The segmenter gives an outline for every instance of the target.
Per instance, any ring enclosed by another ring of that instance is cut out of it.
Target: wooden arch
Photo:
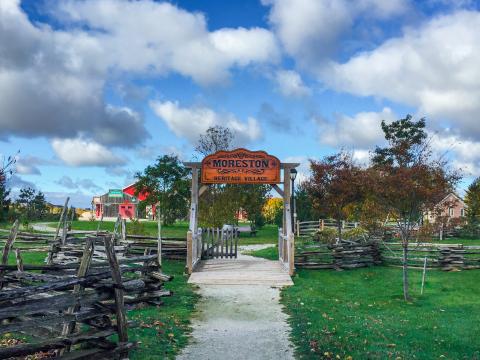
[[[198,208],[199,198],[208,188],[208,184],[224,183],[247,184],[269,184],[283,199],[283,225],[279,232],[278,242],[279,260],[291,276],[294,272],[294,233],[292,229],[291,198],[291,187],[290,170],[298,167],[300,163],[281,163],[277,158],[262,151],[252,151],[241,148],[230,151],[220,151],[204,158],[202,162],[184,162],[185,166],[192,169],[191,199],[189,230],[187,234],[187,262],[186,266],[187,272],[191,274],[200,261],[202,248],[201,237],[198,227]],[[279,186],[283,184],[283,189]],[[200,172],[202,177],[200,180]]]

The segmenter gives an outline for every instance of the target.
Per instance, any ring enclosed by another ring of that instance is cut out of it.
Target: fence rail
[[[338,229],[338,222],[333,219],[321,219],[314,221],[297,221],[296,226],[295,233],[296,231],[296,236],[306,236],[314,234],[315,232],[323,230],[325,228],[333,228]],[[341,221],[340,225],[342,229],[349,229],[356,228],[359,224],[355,222],[351,222]]]
[[[298,246],[296,251],[295,264],[297,268],[318,269],[344,269],[377,265],[401,266],[403,262],[403,248],[401,243],[387,242],[373,242],[365,244],[342,242],[338,244],[314,244]],[[427,268],[438,268],[445,271],[458,270],[480,269],[480,246],[447,245],[443,244],[415,243],[408,246],[408,266],[413,267],[423,267],[426,258]]]
[[[121,246],[115,246],[115,235],[77,239],[82,243],[83,249],[76,259],[67,263],[33,264],[25,264],[22,257],[23,248],[15,247],[18,225],[17,221],[4,245],[0,267],[0,334],[22,332],[24,340],[7,347],[0,348],[0,358],[15,358],[28,356],[34,358],[45,358],[58,357],[72,359],[103,358],[116,359],[128,357],[128,351],[136,345],[128,340],[127,327],[136,325],[127,321],[126,310],[144,304],[160,305],[162,297],[171,295],[170,291],[163,289],[163,283],[172,279],[161,271],[157,255],[146,252],[143,256],[128,256],[118,257]],[[17,261],[17,265],[8,265],[8,258],[14,248]],[[106,258],[100,259],[94,253],[100,249]]]

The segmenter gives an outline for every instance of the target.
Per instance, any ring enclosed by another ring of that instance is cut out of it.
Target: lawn
[[[360,359],[480,359],[480,289],[478,282],[480,271],[476,270],[457,272],[428,271],[424,295],[420,297],[421,272],[411,270],[411,292],[414,298],[413,303],[407,303],[402,299],[401,284],[401,270],[396,268],[375,267],[348,271],[338,272],[331,270],[299,270],[294,278],[295,286],[282,290],[282,301],[288,314],[293,331],[292,338],[297,348],[297,357],[305,359],[317,358]]]
[[[256,236],[251,236],[250,233],[241,233],[239,243],[241,245],[258,244],[263,244],[270,243],[274,244],[278,242],[278,227],[275,225],[266,225],[257,231]],[[162,226],[162,235],[166,237],[180,237],[185,238],[188,230],[188,223],[184,222],[179,222],[171,226]],[[98,221],[74,221],[72,224],[72,229],[77,230],[96,230],[98,225]],[[157,236],[157,223],[152,221],[146,221],[140,223],[143,228],[143,233],[152,236]],[[110,222],[103,222],[100,229],[104,230],[113,231],[115,222],[108,221]],[[127,222],[127,233],[138,233],[132,229],[135,225],[129,222]]]

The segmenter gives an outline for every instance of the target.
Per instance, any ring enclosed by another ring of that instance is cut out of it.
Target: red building
[[[111,189],[104,195],[94,197],[92,203],[95,213],[95,217],[99,219],[103,217],[116,217],[120,214],[123,219],[138,218],[138,205],[140,201],[144,201],[147,197],[149,193],[142,192],[135,196],[136,189],[134,183],[122,189]],[[155,210],[155,206],[147,207],[147,216],[150,212],[152,218],[154,218]]]

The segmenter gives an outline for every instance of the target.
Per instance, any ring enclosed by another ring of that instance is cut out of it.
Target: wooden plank
[[[114,291],[115,295],[116,313],[117,326],[117,330],[120,342],[125,343],[128,341],[127,325],[127,321],[125,308],[124,303],[124,290],[120,287],[122,287],[122,281],[121,274],[115,252],[113,248],[113,245],[115,237],[115,231],[111,238],[105,237],[105,245],[107,257],[110,264],[111,269],[111,273],[113,281],[116,287]],[[116,228],[120,218],[120,216],[115,226]]]
[[[4,266],[8,264],[8,262],[9,252],[10,252],[18,233],[19,223],[18,218],[14,223],[10,231],[9,236],[4,246],[1,263]],[[4,288],[3,287],[3,281],[1,281],[4,275],[4,270],[0,270],[0,289]]]
[[[90,239],[86,241],[85,247],[79,268],[77,273],[77,277],[80,278],[85,277],[87,273],[92,259],[94,247],[93,245],[93,241]],[[64,324],[61,335],[64,336],[72,334],[75,328],[75,321],[71,321]],[[84,292],[84,287],[80,284],[74,285],[73,294],[76,295],[82,295]],[[66,314],[70,315],[76,312],[80,309],[80,305],[76,305],[68,308]],[[71,347],[67,346],[65,349],[60,352],[61,355],[65,351],[69,351]]]

